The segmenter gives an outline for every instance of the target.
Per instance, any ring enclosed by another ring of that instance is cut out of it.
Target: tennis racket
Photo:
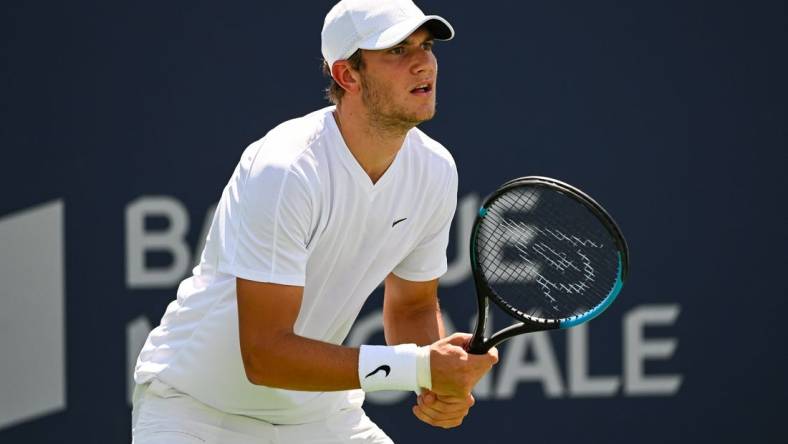
[[[467,350],[472,353],[482,354],[503,341],[519,334],[545,330],[569,328],[588,321],[599,315],[616,299],[626,279],[628,270],[628,249],[621,231],[605,209],[585,193],[570,185],[551,178],[530,176],[508,181],[485,200],[477,216],[471,233],[470,248],[471,262],[478,300],[478,316],[475,331]],[[486,337],[490,300],[519,322]]]

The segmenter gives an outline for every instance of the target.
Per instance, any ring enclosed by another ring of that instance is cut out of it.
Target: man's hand
[[[476,355],[468,353],[465,348],[473,335],[465,333],[456,333],[435,342],[430,346],[430,360],[432,383],[432,392],[440,396],[465,399],[479,380],[485,375],[498,360],[498,351],[494,346],[486,354]]]
[[[422,421],[433,426],[447,429],[459,426],[475,402],[473,396],[469,393],[464,398],[447,396],[440,396],[429,390],[423,389],[422,394],[418,396],[417,405],[413,406],[412,410],[415,416]]]

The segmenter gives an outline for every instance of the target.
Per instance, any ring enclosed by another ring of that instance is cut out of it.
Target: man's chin
[[[424,122],[431,120],[435,114],[435,108],[433,107],[430,109],[424,109],[420,111],[402,112],[403,111],[392,113],[387,115],[383,114],[379,114],[377,120],[386,126],[399,128],[403,130],[408,130]]]
[[[414,126],[430,120],[434,118],[436,111],[433,107],[431,110],[416,114],[412,116],[412,122],[414,122]]]

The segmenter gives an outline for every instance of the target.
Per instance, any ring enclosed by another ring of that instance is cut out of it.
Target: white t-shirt
[[[456,205],[457,169],[448,150],[416,128],[411,130],[391,166],[374,185],[346,146],[333,117],[333,106],[281,124],[245,150],[219,202],[199,265],[179,287],[176,300],[169,305],[159,326],[151,332],[138,358],[135,375],[137,384],[156,378],[206,404],[229,413],[251,416],[276,424],[293,424],[317,421],[344,407],[361,405],[364,394],[359,390],[331,392],[302,392],[252,385],[246,378],[240,352],[235,284],[235,278],[305,287],[302,302],[294,330],[297,335],[341,345],[368,296],[392,272],[406,280],[423,281],[439,278],[447,269],[446,251],[450,226]]]

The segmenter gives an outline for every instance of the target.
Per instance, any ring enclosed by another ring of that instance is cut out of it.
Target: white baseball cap
[[[357,49],[367,49],[372,50],[390,48],[401,42],[422,25],[427,24],[435,39],[440,40],[451,40],[454,36],[454,31],[451,25],[442,17],[435,15],[426,15],[410,0],[342,0],[331,9],[326,16],[321,35],[322,39],[321,49],[324,58],[330,67],[338,60],[348,59]]]

